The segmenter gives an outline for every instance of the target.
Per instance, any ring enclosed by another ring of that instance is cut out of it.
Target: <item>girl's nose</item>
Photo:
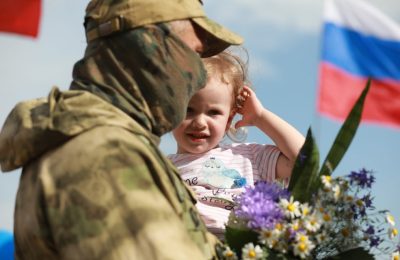
[[[202,129],[206,127],[206,122],[205,118],[201,115],[194,117],[191,124],[193,128],[200,129]]]

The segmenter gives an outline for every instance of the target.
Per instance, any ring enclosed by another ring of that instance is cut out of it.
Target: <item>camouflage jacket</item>
[[[16,258],[21,259],[211,259],[215,254],[216,238],[207,232],[194,206],[195,200],[178,175],[175,169],[157,149],[157,137],[146,131],[125,113],[91,93],[83,91],[71,91],[61,92],[54,88],[47,99],[38,99],[20,103],[13,110],[7,119],[0,135],[0,161],[3,172],[23,167],[15,208],[15,226]]]

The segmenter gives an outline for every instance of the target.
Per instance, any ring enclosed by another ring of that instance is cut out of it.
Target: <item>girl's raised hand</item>
[[[264,109],[263,105],[261,103],[254,92],[247,86],[244,86],[243,90],[237,98],[236,104],[237,108],[236,112],[243,116],[235,125],[235,128],[246,126],[251,126],[256,125],[257,120],[261,115]]]

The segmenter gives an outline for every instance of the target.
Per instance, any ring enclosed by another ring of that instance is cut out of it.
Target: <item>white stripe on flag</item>
[[[324,21],[329,22],[354,30],[366,35],[374,36],[382,39],[400,41],[400,26],[394,21],[377,9],[369,4],[361,0],[325,0]]]

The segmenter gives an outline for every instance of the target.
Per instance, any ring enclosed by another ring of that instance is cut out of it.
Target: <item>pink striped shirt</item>
[[[271,182],[275,180],[275,173],[277,161],[280,152],[276,146],[250,143],[236,143],[232,144],[222,144],[217,148],[213,149],[206,153],[200,154],[173,154],[168,156],[177,167],[182,178],[193,190],[197,196],[198,202],[196,205],[205,223],[209,230],[223,240],[224,235],[225,225],[228,220],[230,212],[233,207],[233,199],[242,192],[245,186],[252,185],[259,180],[265,180]]]

